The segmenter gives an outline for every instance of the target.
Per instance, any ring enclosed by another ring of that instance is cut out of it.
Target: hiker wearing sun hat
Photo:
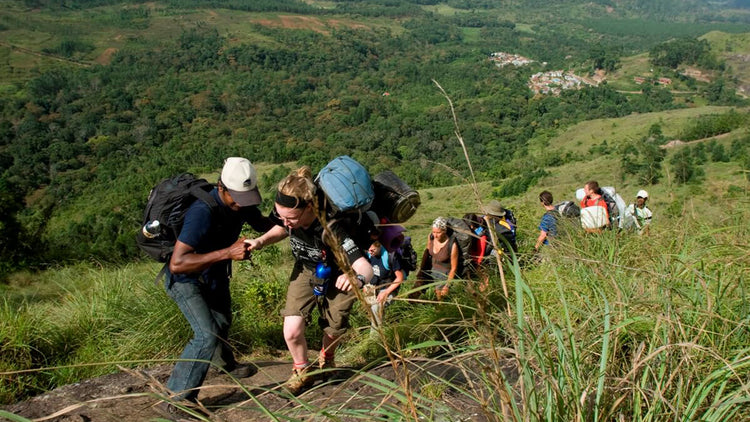
[[[625,228],[632,230],[637,231],[639,235],[648,234],[649,229],[653,213],[646,205],[649,198],[648,192],[644,190],[639,190],[636,195],[636,202],[629,205],[625,211]]]
[[[511,211],[502,206],[498,200],[493,200],[483,207],[483,211],[489,223],[489,227],[493,227],[497,236],[498,245],[506,254],[510,252],[511,248],[515,252],[517,252],[516,234],[516,222]]]
[[[217,184],[208,194],[206,200],[195,200],[185,212],[183,225],[180,231],[166,271],[166,292],[175,302],[192,328],[194,336],[185,347],[165,386],[175,395],[171,399],[194,401],[203,382],[212,361],[237,378],[249,376],[254,372],[254,367],[237,363],[227,341],[232,315],[229,285],[232,261],[248,259],[250,251],[243,238],[238,238],[245,222],[258,232],[267,232],[273,225],[270,219],[263,216],[258,208],[261,200],[257,185],[257,173],[249,160],[239,157],[231,157],[226,159]],[[164,413],[173,413],[174,407],[165,402],[160,405]]]

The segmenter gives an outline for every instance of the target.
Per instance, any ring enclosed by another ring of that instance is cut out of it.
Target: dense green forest
[[[474,1],[337,1],[333,2],[261,1],[166,1],[155,7],[139,2],[6,0],[7,10],[0,14],[0,38],[5,44],[22,45],[22,35],[44,32],[51,39],[37,51],[68,60],[35,72],[27,78],[3,84],[0,93],[0,272],[19,267],[92,259],[119,262],[139,257],[134,241],[147,191],[161,178],[184,170],[203,174],[217,170],[226,156],[243,154],[255,162],[296,162],[318,169],[335,155],[350,154],[374,171],[393,169],[414,187],[450,185],[462,180],[436,163],[463,169],[464,157],[456,140],[450,109],[434,82],[439,82],[454,102],[461,132],[482,181],[544,174],[544,168],[582,157],[547,155],[543,160],[529,157],[527,141],[584,120],[685,107],[666,89],[646,86],[641,95],[625,95],[604,84],[551,96],[534,96],[527,85],[531,73],[560,68],[590,72],[598,68],[617,69],[620,56],[651,51],[653,65],[670,72],[681,63],[702,65],[721,74],[727,70],[699,36],[708,31],[748,32],[747,14],[729,9],[743,4],[671,0],[593,1]],[[165,20],[207,9],[232,10],[231,16],[246,20],[241,35],[200,17],[180,24],[180,30],[165,37],[153,35]],[[706,104],[741,105],[746,102],[735,94],[736,82],[729,73],[717,83],[699,85],[694,97]],[[323,19],[342,19],[355,24],[329,25],[322,31],[262,24],[261,19],[277,18],[279,13],[303,14]],[[111,27],[129,31],[128,39],[106,64],[91,64],[102,42],[90,34]],[[521,54],[536,60],[531,66],[498,68],[487,59],[496,50]],[[520,180],[513,189],[525,188],[530,181]]]

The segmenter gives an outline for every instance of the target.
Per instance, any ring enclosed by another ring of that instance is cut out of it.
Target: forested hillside
[[[672,52],[664,43],[676,36],[692,40],[712,30],[748,33],[750,16],[735,2],[679,1],[487,1],[243,1],[177,1],[156,2],[4,0],[0,12],[0,170],[0,254],[3,272],[12,268],[93,258],[105,261],[120,261],[138,256],[134,241],[146,195],[158,179],[180,171],[214,172],[228,155],[243,155],[256,162],[296,162],[318,169],[333,156],[349,153],[375,171],[392,168],[414,187],[450,185],[462,180],[436,163],[463,168],[449,107],[433,81],[438,82],[453,99],[463,135],[481,180],[497,180],[561,164],[580,157],[528,154],[528,140],[553,136],[557,131],[580,121],[705,104],[742,105],[745,100],[735,94],[736,82],[717,54],[706,49],[703,63],[678,53],[678,61],[697,66],[708,63],[718,77],[708,82],[691,82],[691,100],[678,100],[667,87],[651,86],[636,95],[621,93],[605,83],[552,96],[535,96],[527,86],[530,74],[562,68],[590,76],[606,62],[615,71],[624,56],[647,52]],[[487,58],[499,50],[523,55],[535,61],[526,67],[497,67]],[[655,61],[657,71],[677,77],[677,65]],[[262,189],[270,189],[280,174],[264,178]]]

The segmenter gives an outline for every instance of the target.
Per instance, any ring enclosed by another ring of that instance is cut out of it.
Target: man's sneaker
[[[257,369],[255,365],[249,364],[240,364],[238,363],[224,368],[232,377],[237,378],[246,378],[254,375],[257,373]]]
[[[307,367],[301,368],[293,368],[292,375],[284,385],[284,387],[290,394],[295,395],[300,394],[310,387],[311,387],[314,382],[314,378],[308,374],[308,372],[311,366],[309,364]]]
[[[168,420],[173,421],[182,421],[187,420],[191,421],[195,420],[199,420],[199,418],[185,411],[171,403],[167,402],[161,402],[155,406],[155,410],[163,417]],[[191,408],[191,410],[201,415],[206,416],[204,412],[200,411],[201,410]]]

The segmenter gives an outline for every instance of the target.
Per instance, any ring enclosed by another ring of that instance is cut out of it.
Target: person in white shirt
[[[636,196],[636,202],[629,205],[625,211],[625,227],[628,229],[637,231],[639,235],[648,234],[650,224],[652,217],[652,211],[646,206],[649,196],[647,191],[643,190],[639,190]]]

